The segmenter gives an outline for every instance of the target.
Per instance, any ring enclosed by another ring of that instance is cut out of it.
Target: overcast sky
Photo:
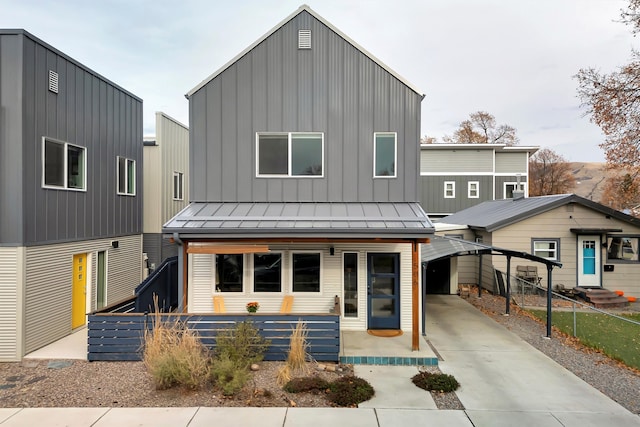
[[[598,147],[603,138],[599,128],[589,122],[576,96],[576,81],[573,77],[580,68],[593,67],[609,73],[629,60],[631,49],[639,44],[624,25],[617,22],[626,0],[307,0],[306,4],[426,94],[422,104],[422,135],[441,137],[452,132],[470,113],[481,110],[494,114],[499,124],[508,124],[516,128],[522,144],[549,147],[570,161],[604,161],[604,152]],[[144,135],[154,134],[154,112],[161,111],[188,125],[188,104],[185,94],[299,7],[302,0],[186,0],[173,2],[161,0],[57,0],[0,0],[0,28],[23,28],[144,100]]]

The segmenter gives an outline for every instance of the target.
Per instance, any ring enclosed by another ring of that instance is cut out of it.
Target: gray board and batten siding
[[[426,213],[433,214],[450,214],[475,205],[484,201],[493,200],[493,193],[494,177],[487,175],[453,175],[449,176],[420,176],[422,197],[421,204]],[[455,182],[455,198],[444,198],[444,182]],[[478,198],[468,198],[468,182],[478,182]]]
[[[0,130],[0,245],[7,246],[66,242],[142,233],[142,100],[23,30],[0,30]],[[42,158],[43,136],[86,148],[86,191],[46,189],[42,186]],[[136,197],[117,195],[117,155],[136,161]],[[49,71],[58,73],[58,94],[49,90]]]
[[[191,201],[313,201],[317,202],[366,201],[418,201],[420,106],[423,96],[306,7],[302,7],[252,47],[188,94],[190,114],[190,163]],[[258,178],[256,172],[256,135],[260,132],[322,132],[324,136],[324,164],[322,177],[294,178]],[[397,178],[373,178],[373,150],[374,132],[397,132]],[[311,49],[298,49],[298,32],[302,29],[311,29]]]

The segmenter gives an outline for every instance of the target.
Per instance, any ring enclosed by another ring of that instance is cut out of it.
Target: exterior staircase
[[[615,293],[606,289],[599,287],[582,287],[578,286],[573,289],[575,295],[579,296],[587,302],[593,304],[594,307],[603,309],[610,308],[620,308],[629,306],[629,302],[626,298],[619,296]]]

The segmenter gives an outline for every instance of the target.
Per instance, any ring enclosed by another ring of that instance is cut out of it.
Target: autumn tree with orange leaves
[[[576,76],[579,83],[578,94],[587,110],[591,121],[599,126],[605,135],[605,140],[600,146],[604,149],[608,167],[626,171],[633,171],[635,176],[640,170],[640,51],[632,50],[630,63],[609,74],[601,73],[594,68],[581,69]],[[628,8],[621,13],[622,22],[630,26],[634,34],[640,33],[640,0],[630,0]],[[615,184],[612,184],[611,192],[616,190]]]
[[[538,196],[569,193],[573,190],[576,184],[576,180],[572,173],[570,165],[562,156],[547,148],[539,149],[530,159],[529,164],[529,196]]]
[[[603,191],[601,203],[617,210],[623,211],[627,211],[631,214],[637,216],[640,212],[637,207],[640,205],[640,180],[635,174],[625,173],[615,177],[608,178]]]
[[[516,134],[516,129],[508,125],[498,125],[493,115],[483,111],[479,111],[474,113],[470,114],[469,119],[462,121],[459,126],[452,136],[447,135],[443,137],[443,141],[447,143],[472,144],[505,144],[509,146],[518,144],[519,140]]]

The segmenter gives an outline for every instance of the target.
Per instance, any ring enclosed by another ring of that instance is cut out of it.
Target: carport
[[[423,334],[426,334],[426,296],[427,276],[426,272],[429,264],[444,259],[465,256],[476,256],[480,258],[478,275],[481,283],[482,273],[482,255],[497,255],[506,256],[507,260],[506,285],[506,305],[505,310],[506,314],[510,314],[511,284],[511,258],[520,258],[544,264],[547,270],[547,305],[546,336],[551,338],[552,292],[552,271],[554,267],[562,267],[561,263],[540,257],[524,252],[510,250],[456,238],[436,235],[431,240],[430,244],[423,244],[421,250],[422,278],[422,291],[424,307],[422,311],[422,326]],[[478,297],[481,297],[482,286],[478,285]]]

